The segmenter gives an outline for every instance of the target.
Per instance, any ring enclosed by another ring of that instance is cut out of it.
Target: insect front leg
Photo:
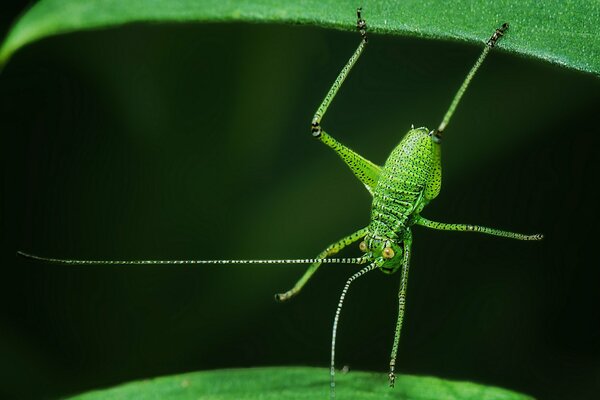
[[[363,238],[367,234],[367,229],[366,227],[352,234],[329,246],[317,256],[317,259],[323,259],[335,254],[345,247]],[[293,288],[283,293],[276,294],[274,298],[278,301],[285,301],[297,294],[316,271],[322,263],[318,261],[309,266],[309,267],[302,277],[296,283]]]
[[[403,261],[401,275],[400,287],[398,297],[398,316],[395,333],[393,346],[390,359],[389,370],[389,383],[390,387],[394,387],[395,381],[395,366],[399,343],[404,314],[405,308],[406,293],[407,287],[410,259],[412,239],[412,235],[411,231],[407,229],[404,244]]]
[[[362,38],[357,48],[339,74],[313,117],[311,125],[311,131],[313,136],[334,150],[350,168],[355,175],[366,187],[371,193],[377,182],[380,172],[380,167],[371,162],[345,146],[336,140],[324,131],[321,126],[321,121],[333,99],[367,44],[366,23],[361,16],[361,9],[357,9],[357,28],[360,33]]]
[[[467,224],[455,224],[438,222],[429,220],[421,216],[416,216],[413,221],[419,225],[427,227],[432,229],[452,231],[469,232],[478,232],[495,236],[505,237],[520,240],[539,240],[543,239],[543,234],[534,234],[530,235],[505,231],[497,229]]]

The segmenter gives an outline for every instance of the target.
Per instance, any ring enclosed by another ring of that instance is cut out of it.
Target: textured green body
[[[373,192],[373,200],[371,214],[371,219],[365,239],[368,249],[375,252],[392,244],[399,244],[404,241],[406,230],[414,223],[412,216],[419,213],[429,202],[438,195],[441,187],[441,146],[435,142],[429,130],[425,128],[419,128],[410,130],[395,149],[391,153],[380,172],[379,178]],[[385,272],[394,272],[400,264],[396,264],[394,268],[381,268]]]

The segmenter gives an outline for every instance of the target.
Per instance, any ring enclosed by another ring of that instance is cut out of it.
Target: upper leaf
[[[17,50],[28,44],[46,37],[75,31],[112,27],[135,22],[232,22],[236,21],[307,24],[350,30],[355,29],[355,7],[363,5],[365,19],[371,32],[483,43],[502,22],[511,23],[510,33],[500,44],[507,51],[526,55],[578,70],[600,75],[600,2],[585,0],[491,0],[456,0],[451,3],[441,0],[352,0],[307,0],[300,2],[269,0],[145,0],[132,1],[112,0],[40,0],[19,19],[7,36],[0,50],[0,66],[4,65]]]

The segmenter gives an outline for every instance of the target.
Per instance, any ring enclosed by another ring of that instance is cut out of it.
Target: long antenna
[[[61,259],[38,256],[20,251],[17,251],[17,255],[29,259],[53,264],[72,265],[149,265],[212,264],[306,264],[310,264],[318,262],[332,264],[363,264],[367,261],[364,257],[352,258],[325,258],[303,259],[267,259],[263,260],[259,259],[255,260],[89,260],[67,259]]]
[[[467,76],[455,96],[450,106],[438,128],[433,131],[433,135],[439,140],[441,140],[442,133],[448,124],[457,106],[476,72],[482,64],[489,52],[495,46],[497,42],[505,33],[509,27],[509,23],[505,23],[499,28],[498,28],[486,43],[486,46]]]
[[[338,324],[341,311],[345,297],[349,289],[351,283],[358,278],[367,273],[378,267],[376,263],[371,263],[350,277],[347,281],[344,287],[338,303],[336,311],[333,325],[331,349],[330,379],[330,399],[333,400],[335,399],[335,349],[337,329]]]

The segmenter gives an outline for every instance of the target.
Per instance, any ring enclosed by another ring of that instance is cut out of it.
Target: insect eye
[[[367,252],[368,248],[366,243],[365,241],[361,241],[359,245],[359,249],[363,252]]]
[[[395,254],[392,248],[388,247],[385,247],[382,253],[383,258],[388,259],[389,259],[393,258]]]

